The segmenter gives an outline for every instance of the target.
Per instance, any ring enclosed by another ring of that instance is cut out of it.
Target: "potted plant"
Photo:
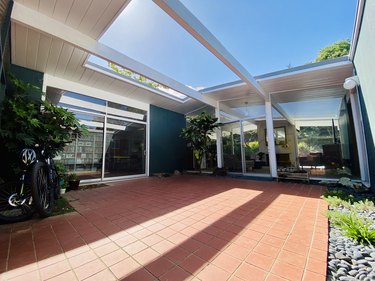
[[[78,190],[80,182],[81,181],[77,178],[77,174],[75,173],[70,173],[67,178],[68,182],[68,191],[71,190]]]
[[[220,126],[216,123],[218,119],[212,117],[204,112],[200,114],[192,117],[187,117],[187,127],[182,129],[180,136],[189,142],[190,142],[197,165],[199,172],[201,172],[201,165],[203,157],[207,155],[209,151],[210,139],[209,135],[214,132],[214,129]]]
[[[58,162],[55,163],[55,168],[56,172],[58,175],[59,179],[60,195],[65,193],[68,184],[67,177],[67,172],[66,168],[62,163]]]

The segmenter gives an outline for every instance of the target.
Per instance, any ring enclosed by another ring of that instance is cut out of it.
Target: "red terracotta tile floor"
[[[327,205],[319,197],[323,189],[318,186],[293,183],[266,182],[216,177],[187,175],[167,178],[146,178],[109,184],[105,187],[81,191],[74,191],[65,195],[78,212],[41,220],[37,219],[17,224],[0,226],[0,280],[143,280],[205,280],[325,280],[328,236],[328,222],[324,215]]]

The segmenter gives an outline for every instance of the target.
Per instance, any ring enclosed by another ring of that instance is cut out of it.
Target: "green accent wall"
[[[29,94],[31,98],[40,100],[42,95],[43,79],[43,73],[38,71],[33,70],[19,66],[12,64],[10,68],[10,72],[18,79],[31,84],[37,87],[39,89],[32,89],[27,92]]]
[[[155,173],[173,173],[175,169],[181,171],[185,168],[186,158],[186,142],[179,136],[182,128],[186,127],[185,115],[151,105],[150,108],[150,153],[149,170],[151,176]]]
[[[360,97],[364,128],[365,129],[366,145],[368,154],[371,186],[374,193],[375,191],[375,149],[374,145],[375,133],[375,81],[374,77],[375,55],[375,28],[374,30],[375,22],[375,1],[366,1],[356,50],[354,58],[354,63],[355,69],[360,81],[360,91],[359,95]]]

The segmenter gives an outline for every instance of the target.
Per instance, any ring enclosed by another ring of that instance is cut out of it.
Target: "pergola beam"
[[[260,85],[246,69],[245,67],[241,65],[211,32],[178,0],[152,0],[180,25],[195,38],[230,69],[243,81],[252,88],[255,88],[256,92],[264,99],[267,99],[267,94]]]
[[[49,17],[35,10],[29,8],[23,5],[18,2],[14,2],[11,18],[13,22],[15,22],[57,38],[65,42],[96,56],[132,71],[164,85],[181,93],[191,98],[216,108],[217,103],[214,99],[204,96],[199,92],[143,64],[108,46],[99,42],[85,34],[63,23]],[[227,113],[238,118],[243,118],[244,115],[226,106],[220,108]]]

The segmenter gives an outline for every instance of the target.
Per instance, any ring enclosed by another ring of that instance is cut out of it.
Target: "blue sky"
[[[287,68],[288,65],[295,66],[301,65],[314,60],[320,49],[334,42],[342,39],[351,38],[354,24],[356,0],[231,0],[180,0],[184,5],[212,32],[242,65],[254,76]],[[231,71],[150,0],[132,0],[129,5],[103,36],[100,41],[149,66],[187,85],[195,87],[208,87],[232,81],[239,79]]]

